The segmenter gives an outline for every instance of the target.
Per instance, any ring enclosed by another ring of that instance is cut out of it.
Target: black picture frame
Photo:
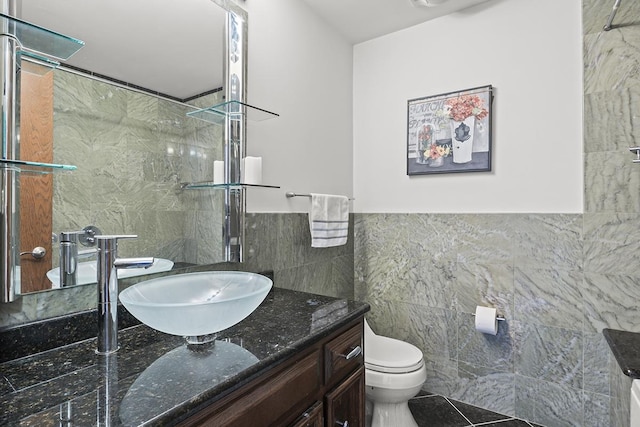
[[[468,172],[484,172],[492,170],[492,119],[493,89],[492,84],[478,87],[407,100],[407,175],[421,175]]]

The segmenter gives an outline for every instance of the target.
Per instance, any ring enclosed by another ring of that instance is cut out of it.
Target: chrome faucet
[[[117,299],[118,289],[117,268],[148,268],[152,266],[154,261],[154,257],[134,258],[117,258],[117,251],[118,239],[129,238],[137,238],[137,235],[100,235],[95,237],[97,241],[98,251],[97,273],[98,291],[98,320],[97,353],[105,355],[118,351],[118,344]]]
[[[90,226],[82,230],[69,232],[60,232],[60,255],[59,260],[60,264],[59,273],[60,277],[59,284],[60,287],[75,286],[77,283],[77,277],[78,259],[85,258],[95,255],[97,251],[94,247],[80,252],[77,247],[80,240],[83,244],[95,244],[95,235],[100,232],[97,228]]]

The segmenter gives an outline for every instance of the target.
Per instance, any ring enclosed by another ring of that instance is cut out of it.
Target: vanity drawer
[[[325,384],[331,385],[343,379],[349,374],[359,367],[364,365],[364,356],[363,323],[361,322],[330,341],[324,346],[325,368]]]
[[[256,426],[274,426],[288,424],[307,408],[315,401],[322,387],[320,375],[320,348],[313,352],[302,358],[287,364],[277,372],[272,374],[264,381],[256,385],[245,388],[235,395],[230,396],[222,405],[214,405],[199,413],[180,426],[218,426],[233,427]]]

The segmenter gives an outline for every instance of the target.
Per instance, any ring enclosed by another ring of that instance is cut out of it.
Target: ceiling
[[[224,24],[224,12],[211,0],[189,0],[176,9],[174,0],[20,0],[19,16],[28,21],[85,41],[86,45],[66,63],[68,64],[182,99],[222,86],[222,68],[219,63],[222,53],[222,28]],[[303,0],[315,13],[326,21],[349,41],[354,44],[410,27],[435,18],[460,11],[489,0],[422,0],[441,4],[431,7],[417,7],[413,5],[414,0]]]
[[[413,0],[303,0],[314,12],[332,25],[351,42],[355,44],[403,29],[449,14],[453,13],[484,2],[489,0],[428,0],[441,3],[432,7],[417,7],[413,5]]]

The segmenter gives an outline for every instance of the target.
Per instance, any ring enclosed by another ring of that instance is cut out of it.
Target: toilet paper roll
[[[497,335],[498,327],[497,312],[495,308],[485,307],[481,306],[477,306],[475,316],[475,327],[477,331],[487,334],[493,335]]]
[[[213,183],[216,184],[223,184],[224,182],[224,162],[222,161],[214,161],[213,168]]]
[[[242,161],[242,169],[243,183],[248,184],[260,185],[262,182],[262,157],[254,157],[246,156]]]

